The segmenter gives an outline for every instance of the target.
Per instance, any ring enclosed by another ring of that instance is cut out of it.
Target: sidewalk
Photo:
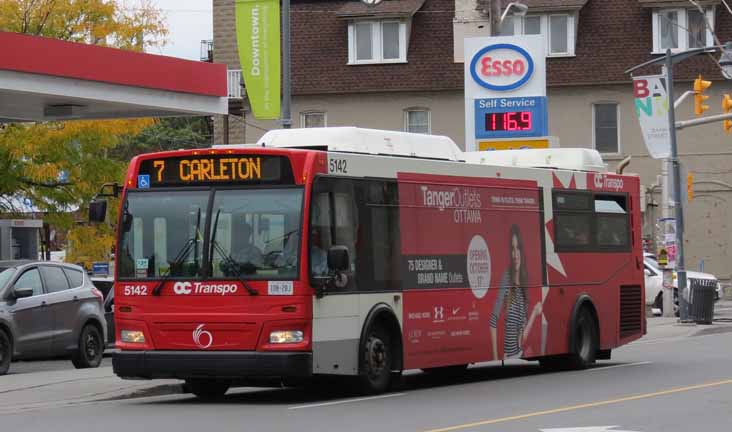
[[[42,408],[61,407],[67,405],[76,405],[100,400],[181,393],[181,381],[173,380],[137,381],[123,380],[114,375],[111,367],[101,367],[94,369],[76,369],[18,374],[11,374],[0,377],[0,414]]]
[[[681,337],[689,337],[694,335],[707,333],[710,329],[720,329],[725,328],[732,332],[732,300],[723,299],[718,301],[715,306],[715,311],[713,324],[680,323],[678,318],[652,317],[647,317],[647,334],[640,340],[647,342],[657,339],[661,339]]]

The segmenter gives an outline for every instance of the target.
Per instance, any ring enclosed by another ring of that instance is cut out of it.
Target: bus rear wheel
[[[599,348],[599,340],[598,327],[594,316],[587,307],[580,310],[573,328],[573,332],[572,343],[570,347],[570,353],[566,355],[546,357],[539,359],[540,365],[544,368],[551,370],[572,370],[585,369],[594,364],[596,359]]]
[[[368,394],[376,394],[385,392],[390,387],[392,376],[392,342],[389,334],[382,326],[378,324],[370,328],[363,342],[360,350],[362,364],[359,379],[362,392]]]
[[[188,379],[186,382],[186,389],[200,399],[207,400],[217,399],[223,397],[230,387],[230,383],[227,381],[220,381],[208,379]]]
[[[582,309],[577,317],[574,330],[574,346],[570,347],[572,351],[569,356],[568,361],[570,369],[584,369],[594,364],[596,359],[596,355],[599,348],[599,337],[597,329],[597,324],[592,314],[587,307]]]

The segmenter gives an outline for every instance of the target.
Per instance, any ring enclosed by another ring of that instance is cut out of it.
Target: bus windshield
[[[302,188],[281,188],[229,189],[196,190],[132,191],[127,194],[123,207],[122,225],[120,231],[119,277],[139,279],[169,277],[173,278],[260,279],[293,279],[297,277],[302,203]]]

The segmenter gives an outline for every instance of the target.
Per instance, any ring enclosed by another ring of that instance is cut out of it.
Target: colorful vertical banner
[[[663,74],[653,76],[646,76],[634,77],[633,86],[634,91],[635,107],[646,146],[652,158],[661,159],[670,157],[670,140],[668,114],[669,110],[669,98],[666,83],[666,78]]]
[[[280,5],[279,0],[236,0],[236,28],[239,56],[247,94],[253,114],[256,119],[278,119],[280,115],[280,79],[281,75],[280,54]]]

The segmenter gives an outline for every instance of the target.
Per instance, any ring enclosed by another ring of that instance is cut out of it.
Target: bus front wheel
[[[363,341],[360,352],[362,365],[359,377],[362,391],[368,394],[376,394],[385,392],[391,384],[393,359],[392,354],[391,338],[388,332],[384,329],[382,325],[376,324],[371,327]]]
[[[230,387],[230,383],[226,381],[221,381],[206,379],[187,379],[185,385],[187,390],[200,399],[209,400],[223,397]]]

